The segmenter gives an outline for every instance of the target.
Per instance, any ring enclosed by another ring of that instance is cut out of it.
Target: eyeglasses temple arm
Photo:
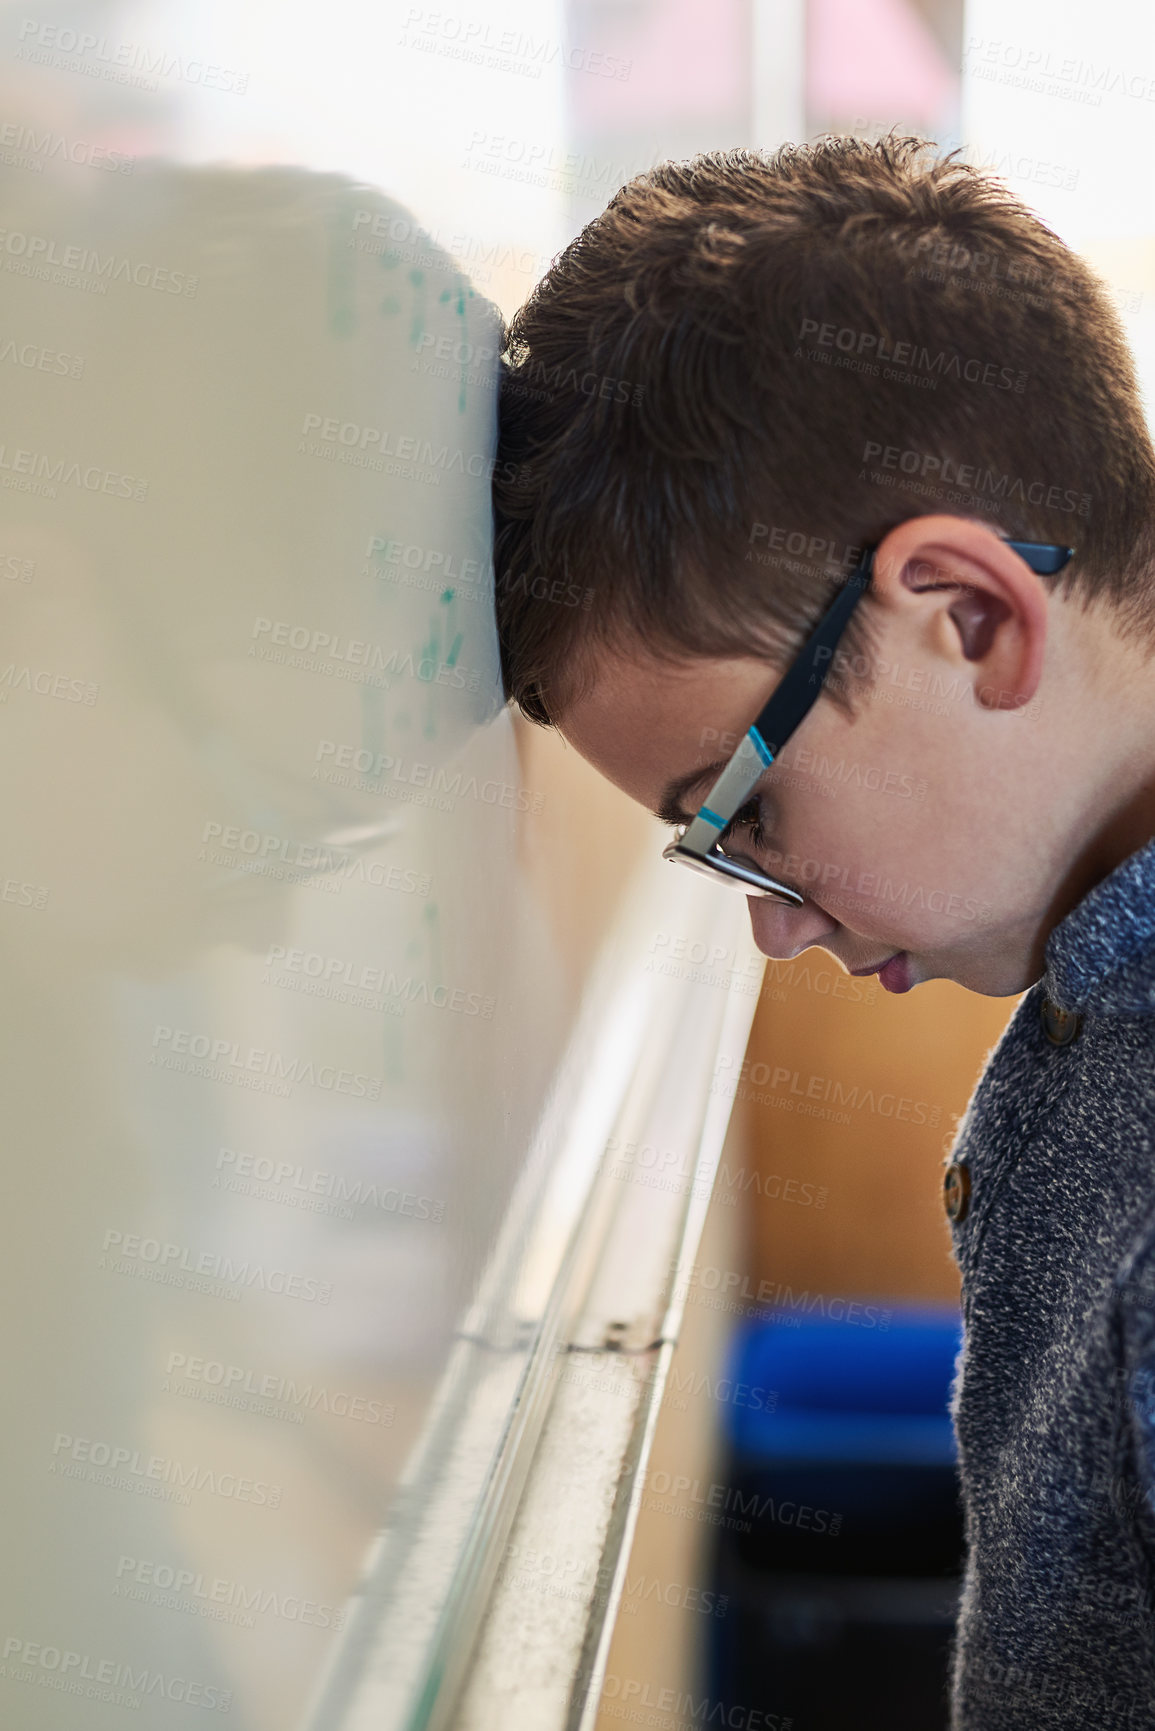
[[[834,650],[857,603],[870,585],[875,548],[869,548],[805,643],[798,656],[736,750],[685,833],[683,842],[693,850],[708,851],[753,791],[766,768],[773,763],[780,746],[803,721],[817,699],[832,664]],[[1053,544],[1012,541],[1007,543],[1038,575],[1053,575],[1062,570],[1073,555],[1073,549]]]
[[[765,770],[774,762],[777,747],[771,741],[784,741],[805,716],[817,698],[829,667],[834,645],[843,632],[848,617],[869,584],[874,549],[868,550],[826,613],[817,624],[794,663],[720,775],[685,834],[684,841],[692,849],[708,850],[751,794]]]
[[[758,734],[773,759],[787,738],[801,723],[817,699],[831,666],[835,646],[842,635],[851,614],[869,585],[874,555],[873,547],[867,551],[809,637],[793,663],[753,725],[751,732]]]
[[[1045,576],[1054,575],[1061,571],[1074,555],[1074,549],[1054,544],[1019,541],[1009,541],[1005,543],[1022,558],[1036,574]]]
[[[710,850],[736,813],[747,800],[773,759],[757,731],[752,727],[744,736],[691,823],[687,827],[683,840],[691,849],[705,852]]]

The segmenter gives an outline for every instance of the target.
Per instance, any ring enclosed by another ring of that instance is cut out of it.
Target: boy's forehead
[[[582,692],[567,705],[557,723],[560,734],[608,780],[654,811],[672,781],[727,759],[773,689],[777,675],[766,663],[752,658],[698,658],[674,663],[643,651],[606,651],[598,655]]]

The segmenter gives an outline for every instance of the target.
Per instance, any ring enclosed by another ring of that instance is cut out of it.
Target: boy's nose
[[[838,929],[838,922],[808,898],[799,909],[766,897],[749,897],[748,902],[755,944],[762,953],[773,959],[788,960],[820,942]]]

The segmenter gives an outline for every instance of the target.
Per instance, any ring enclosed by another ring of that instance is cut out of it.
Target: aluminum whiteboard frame
[[[556,1681],[535,1701],[517,1702],[518,1731],[585,1731],[591,1722],[641,1494],[641,1477],[684,1304],[684,1275],[698,1242],[732,1103],[726,1092],[711,1092],[719,1058],[741,1058],[761,986],[744,904],[686,873],[670,873],[656,853],[643,863],[591,977],[581,1013],[488,1266],[395,1499],[389,1523],[373,1545],[341,1636],[306,1718],[308,1731],[447,1731],[507,1720],[512,1703],[492,1672],[493,1652],[509,1645],[501,1630],[509,1618],[539,1633],[531,1645]],[[561,1628],[533,1617],[543,1606],[498,1577],[515,1520],[532,1520],[535,1500],[556,1511],[575,1496],[578,1509],[603,1508],[605,1519],[589,1525],[612,1588],[572,1607]],[[562,1365],[576,1353],[621,1366],[624,1352],[645,1370],[634,1402],[615,1394],[593,1402],[593,1419],[620,1432],[620,1447],[596,1454],[562,1481],[554,1449],[576,1402],[561,1380]],[[694,1158],[695,1180],[684,1194],[663,1194],[612,1178],[604,1150],[615,1131],[644,1136],[661,1117]],[[655,966],[656,935],[672,933],[714,960],[735,957],[738,984],[687,961],[664,973]]]

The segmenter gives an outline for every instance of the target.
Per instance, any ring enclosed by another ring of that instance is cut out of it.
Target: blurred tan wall
[[[570,981],[576,984],[588,973],[594,953],[605,934],[634,867],[647,846],[659,849],[665,839],[658,821],[605,780],[555,732],[530,724],[514,711],[514,725],[524,787],[546,791],[543,809],[520,827],[521,860],[531,877],[541,912],[548,923]]]
[[[949,1301],[959,1292],[941,1193],[943,1156],[983,1066],[1019,999],[982,998],[947,982],[931,981],[902,996],[887,995],[875,980],[854,980],[820,951],[812,950],[788,963],[769,963],[734,1108],[744,1118],[754,1171],[739,1178],[753,1281],[837,1295]]]

